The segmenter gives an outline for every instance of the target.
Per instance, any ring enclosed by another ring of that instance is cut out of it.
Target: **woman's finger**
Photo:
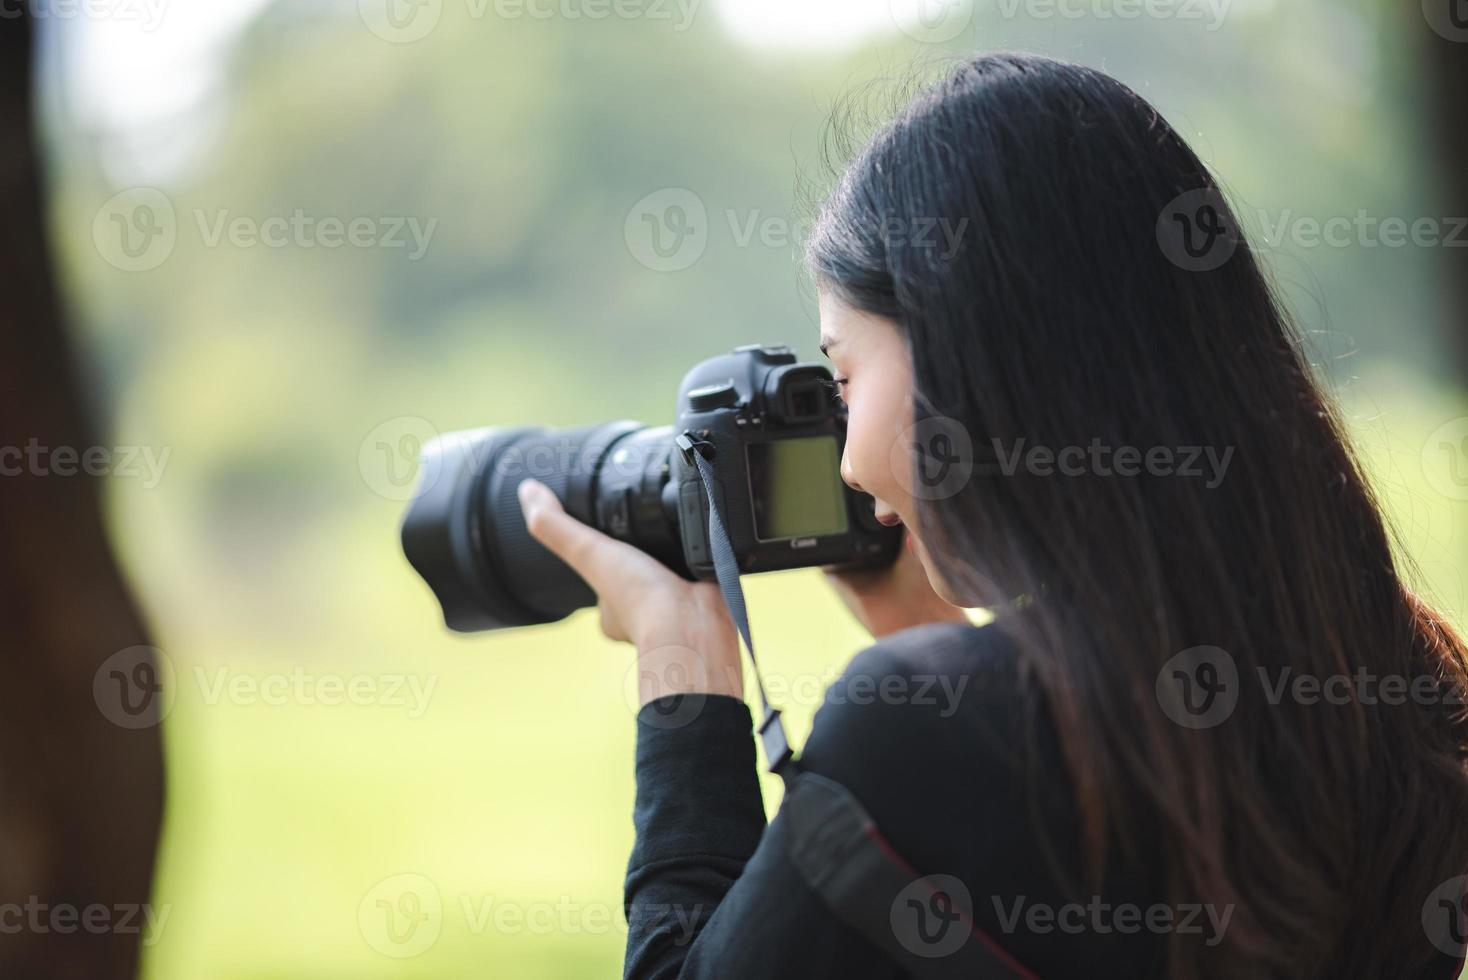
[[[537,480],[527,478],[520,483],[517,490],[527,528],[532,536],[576,571],[599,596],[628,583],[629,577],[636,578],[648,573],[647,562],[661,568],[655,559],[632,546],[608,536],[567,513],[554,492]]]

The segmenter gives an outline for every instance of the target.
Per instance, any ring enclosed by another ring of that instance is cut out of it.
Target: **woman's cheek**
[[[872,495],[888,507],[900,511],[906,494],[901,491],[892,471],[891,464],[892,449],[895,444],[896,436],[888,431],[882,420],[852,417],[848,423],[848,447],[852,468],[858,482],[868,494]]]

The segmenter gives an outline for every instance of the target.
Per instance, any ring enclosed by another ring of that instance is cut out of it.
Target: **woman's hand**
[[[738,636],[715,583],[687,581],[641,550],[600,532],[566,513],[558,497],[541,482],[526,478],[517,489],[529,533],[576,571],[597,594],[601,629],[610,639],[633,643],[638,649],[639,705],[668,694],[724,694],[743,699],[743,691]]]
[[[912,545],[911,530],[904,526],[904,544],[893,564],[884,568],[837,572],[830,566],[822,566],[825,577],[860,623],[876,638],[914,626],[932,622],[968,622],[967,613],[943,600],[932,588],[925,570]]]

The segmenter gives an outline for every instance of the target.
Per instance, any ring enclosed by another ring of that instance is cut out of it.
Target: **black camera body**
[[[555,492],[568,513],[609,535],[637,546],[689,580],[714,580],[708,495],[712,492],[741,573],[824,565],[855,568],[890,565],[901,547],[902,529],[883,526],[874,518],[872,497],[849,488],[838,474],[847,418],[824,365],[798,362],[789,347],[750,344],[697,364],[680,383],[675,425],[650,427],[628,419],[557,432],[537,427],[489,428],[441,435],[424,447],[417,486],[400,530],[404,553],[438,598],[450,629],[471,632],[553,622],[597,600],[581,577],[527,533],[516,492],[523,478],[534,477]],[[674,446],[679,436],[696,443],[709,461],[714,479],[708,492],[693,460]]]
[[[901,536],[875,520],[871,496],[854,491],[840,479],[839,469],[845,435],[845,408],[832,399],[830,373],[820,364],[800,364],[788,347],[752,344],[700,363],[685,376],[679,390],[677,430],[710,443],[716,481],[712,490],[741,573],[820,565],[871,562],[893,557]],[[693,462],[677,452],[673,453],[669,485],[675,488],[685,561],[694,578],[715,579],[709,546],[709,507],[704,485]]]

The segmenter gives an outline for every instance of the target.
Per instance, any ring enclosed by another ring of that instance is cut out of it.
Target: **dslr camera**
[[[846,433],[846,411],[823,364],[798,362],[788,346],[751,344],[697,364],[681,380],[674,425],[651,426],[624,419],[559,431],[537,426],[491,427],[440,435],[423,447],[416,487],[400,529],[405,557],[434,592],[451,630],[473,632],[554,622],[596,602],[596,595],[577,573],[528,534],[517,495],[519,482],[534,477],[554,491],[569,514],[613,537],[636,546],[688,580],[716,579],[710,540],[710,495],[716,505],[741,574],[829,564],[846,570],[890,565],[900,549],[903,530],[876,522],[873,497],[847,487],[838,471]],[[691,452],[702,453],[714,476],[707,489]]]

